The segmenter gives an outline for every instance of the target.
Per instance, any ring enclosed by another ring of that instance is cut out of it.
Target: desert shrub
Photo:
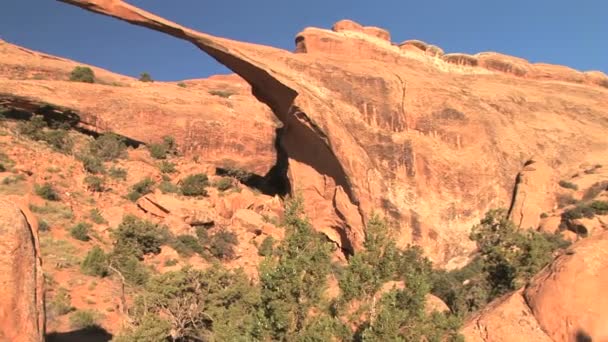
[[[167,341],[171,335],[171,325],[167,320],[153,314],[149,314],[139,318],[138,318],[136,326],[113,338],[112,341],[117,342],[144,342]]]
[[[162,193],[178,193],[179,191],[179,187],[169,181],[162,181],[159,185],[159,191],[160,189]]]
[[[184,88],[188,87],[187,86],[187,84],[183,82],[179,82],[178,81],[177,86]]]
[[[102,215],[98,208],[93,208],[95,209],[91,209],[89,213],[89,217],[91,220],[93,222],[97,224],[106,224],[107,222],[105,219]]]
[[[93,71],[90,67],[76,66],[72,71],[70,75],[70,81],[89,83],[94,83],[95,81],[95,76]]]
[[[144,285],[148,280],[150,276],[150,271],[136,256],[132,255],[131,256],[127,250],[119,250],[115,249],[109,256],[110,263],[123,275],[127,283],[138,286]]]
[[[46,232],[50,230],[50,226],[49,225],[45,220],[41,219],[38,220],[39,231],[42,232]]]
[[[81,270],[83,273],[91,276],[104,277],[108,275],[108,259],[106,255],[103,250],[99,246],[95,246],[88,252],[86,256],[81,265]]]
[[[221,97],[225,98],[229,98],[231,96],[235,94],[235,92],[228,90],[210,90],[208,93],[212,95]]]
[[[90,191],[97,192],[101,192],[105,191],[105,182],[103,178],[97,176],[91,175],[89,175],[85,177],[84,182],[87,187]]]
[[[57,128],[49,128],[43,116],[39,115],[34,115],[28,121],[20,122],[17,126],[17,131],[31,139],[37,141],[44,141],[56,150],[65,153],[71,152],[73,145],[73,140],[71,139],[65,126],[61,126]]]
[[[224,259],[228,260],[233,258],[235,253],[234,248],[238,243],[238,239],[235,233],[224,230],[222,230],[215,233],[210,239],[209,246],[209,250],[213,256],[220,259]]]
[[[155,159],[166,159],[168,151],[165,145],[161,143],[153,143],[155,144],[150,144],[148,147],[150,154],[150,156],[154,158]]]
[[[150,74],[146,72],[144,72],[140,74],[139,81],[144,82],[153,82],[153,80]]]
[[[90,310],[77,310],[71,314],[70,319],[69,317],[70,326],[74,329],[78,330],[83,329],[90,329],[99,327],[98,322],[100,318],[100,314],[98,312]]]
[[[111,161],[125,156],[127,147],[124,138],[116,134],[112,133],[104,133],[92,141],[88,145],[88,150],[89,154],[93,155],[100,159],[104,161]]]
[[[109,176],[114,179],[117,179],[126,180],[127,174],[127,170],[122,168],[113,166],[113,167],[110,168],[109,172]]]
[[[89,233],[91,228],[90,224],[84,222],[80,222],[74,226],[70,229],[70,235],[74,238],[81,241],[89,241],[90,239]]]
[[[170,162],[164,161],[163,161],[159,164],[159,168],[162,173],[172,173],[176,172],[175,164]]]
[[[565,211],[562,214],[562,220],[567,221],[578,219],[585,218],[591,218],[595,215],[595,211],[592,207],[587,204],[582,203],[575,207]]]
[[[178,235],[171,244],[171,247],[177,251],[181,256],[185,256],[187,257],[191,256],[195,254],[203,254],[205,249],[199,244],[199,240],[195,237],[191,235]]]
[[[49,183],[45,183],[41,185],[36,184],[35,187],[35,193],[39,196],[47,200],[52,201],[59,201],[60,197],[54,187]]]
[[[262,242],[259,247],[258,250],[258,254],[261,256],[271,256],[273,252],[273,250],[274,238],[271,236],[267,236]]]
[[[81,161],[85,170],[90,173],[95,174],[101,174],[105,173],[105,168],[103,163],[101,159],[93,155],[80,155],[79,158]]]
[[[221,191],[225,191],[231,188],[233,184],[232,179],[228,177],[223,177],[214,184],[217,189]]]
[[[571,182],[563,180],[561,180],[560,182],[559,180],[559,185],[562,187],[567,189],[578,190],[578,186],[575,184]]]
[[[559,208],[562,208],[577,203],[577,200],[570,194],[558,194],[556,198],[557,202]]]
[[[131,192],[127,196],[128,199],[134,202],[138,200],[141,197],[152,192],[154,188],[155,183],[151,178],[146,178],[136,183],[131,187]]]
[[[140,219],[132,215],[128,215],[123,218],[121,223],[113,233],[114,241],[114,249],[134,256],[141,260],[145,254],[158,254],[161,250],[161,245],[168,241],[169,235],[167,227],[158,225],[148,221]]]
[[[195,233],[199,241],[199,244],[203,245],[207,245],[209,242],[209,236],[208,229],[206,226],[200,225],[195,227]]]
[[[608,190],[608,181],[601,181],[603,182],[598,182],[594,184],[588,189],[585,192],[582,199],[585,201],[593,199],[598,196],[601,192]]]
[[[38,140],[44,141],[56,150],[64,153],[68,153],[72,151],[74,144],[73,140],[71,139],[67,130],[65,129],[50,129],[50,130],[43,132]]]
[[[206,174],[195,174],[187,176],[186,178],[181,181],[181,193],[186,196],[205,196],[207,193],[204,187],[208,186],[208,179]]]
[[[595,214],[600,215],[604,215],[608,214],[608,201],[603,201],[597,200],[590,203],[589,207],[593,210]]]
[[[74,310],[73,306],[71,304],[71,296],[68,290],[62,287],[56,290],[54,295],[51,300],[47,300],[46,307],[47,317],[55,317],[64,315]]]
[[[169,267],[174,266],[178,264],[178,260],[176,259],[169,259],[165,261],[164,266],[165,266]]]
[[[2,163],[0,161],[0,172],[5,172],[7,171],[7,167]]]

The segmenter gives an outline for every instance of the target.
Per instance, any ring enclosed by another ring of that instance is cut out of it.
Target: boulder
[[[0,197],[0,286],[2,290],[0,294],[0,341],[28,342],[37,341],[44,341],[45,324],[43,276],[41,257],[38,242],[38,231],[34,222],[30,225],[22,211],[11,201]]]

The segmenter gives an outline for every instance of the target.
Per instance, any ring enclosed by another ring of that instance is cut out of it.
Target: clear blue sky
[[[363,24],[384,27],[390,31],[395,42],[411,39],[420,39],[439,46],[447,52],[474,53],[484,51],[496,51],[522,57],[534,62],[544,62],[567,65],[580,70],[599,70],[608,73],[608,0],[519,0],[503,1],[481,0],[445,0],[423,1],[387,0],[315,0],[301,1],[279,0],[131,0],[130,3],[195,29],[220,36],[270,45],[292,50],[295,35],[306,26],[329,28],[338,19],[351,18]],[[25,47],[81,61],[134,77],[145,70],[158,80],[174,80],[203,77],[228,71],[187,43],[150,30],[133,26],[114,19],[101,16],[52,0],[0,0],[0,38]]]

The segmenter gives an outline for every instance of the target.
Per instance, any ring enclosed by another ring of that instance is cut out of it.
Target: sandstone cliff
[[[30,220],[26,219],[26,214],[15,205],[13,201],[7,198],[0,198],[0,286],[2,290],[0,294],[0,341],[24,342],[43,341],[45,326],[43,277],[37,227],[34,219],[29,214]]]
[[[488,208],[510,205],[517,175],[532,160],[547,166],[559,176],[584,161],[605,162],[608,93],[606,76],[598,72],[583,73],[564,67],[529,63],[524,60],[495,53],[485,53],[476,55],[444,54],[441,49],[422,42],[391,43],[389,33],[382,29],[344,22],[336,24],[333,31],[309,28],[298,34],[296,53],[265,46],[229,40],[194,31],[163,19],[121,1],[63,0],[68,3],[166,33],[191,42],[237,73],[251,85],[254,96],[269,107],[282,124],[278,145],[288,159],[291,190],[304,194],[307,211],[315,226],[349,253],[360,247],[365,237],[364,223],[373,211],[382,211],[402,227],[396,238],[401,246],[414,243],[421,245],[433,260],[444,264],[471,251],[473,246],[466,242],[469,230]],[[13,83],[0,84],[0,89],[11,89],[12,94],[73,108],[92,128],[101,129],[96,120],[104,120],[105,113],[83,104],[84,99],[69,102],[71,91],[55,89],[51,91],[27,90],[26,86],[12,87]],[[142,111],[128,118],[137,125],[118,123],[109,128],[144,142],[151,139],[140,132],[150,132],[159,119]],[[243,117],[221,115],[216,119],[225,126],[234,125],[240,131],[250,127]],[[538,207],[531,215],[552,209],[553,200],[534,200]],[[271,141],[274,128],[267,120],[259,126]],[[209,155],[220,154],[221,147],[210,146]],[[100,86],[91,86],[91,92],[108,92]],[[197,135],[186,139],[187,144],[196,144]],[[51,94],[66,91],[60,97]]]

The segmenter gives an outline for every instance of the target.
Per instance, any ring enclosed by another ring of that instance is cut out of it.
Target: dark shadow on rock
[[[591,342],[593,341],[592,338],[583,331],[579,330],[576,334],[576,342]]]
[[[91,342],[107,342],[111,340],[113,336],[104,329],[100,327],[93,327],[62,333],[53,333],[46,336],[46,342],[84,342],[82,341]]]

